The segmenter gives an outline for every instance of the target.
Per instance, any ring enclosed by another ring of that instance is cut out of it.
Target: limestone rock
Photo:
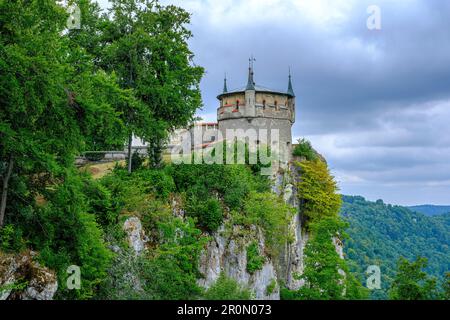
[[[57,291],[58,285],[56,274],[52,271],[42,266],[34,260],[36,253],[32,251],[28,251],[20,254],[10,254],[0,253],[0,286],[7,289],[0,292],[0,300],[12,299],[33,300],[51,300]],[[22,283],[24,286],[16,286]]]
[[[145,243],[147,242],[147,238],[143,229],[140,219],[136,217],[129,217],[124,223],[123,228],[127,235],[128,241],[130,246],[134,251],[138,255],[145,250]]]
[[[265,263],[261,269],[252,274],[248,273],[247,269],[247,256],[246,249],[250,243],[256,239],[259,246],[259,251],[264,254],[265,244],[262,232],[255,226],[250,234],[242,235],[241,226],[232,226],[231,234],[227,234],[223,225],[218,231],[213,234],[213,238],[207,245],[200,258],[199,265],[199,269],[204,277],[198,282],[201,287],[209,288],[217,280],[222,272],[228,277],[236,281],[240,284],[250,289],[258,300],[279,300],[279,286],[277,285],[273,288],[272,292],[268,292],[268,287],[278,280],[275,268],[272,261],[267,256]]]

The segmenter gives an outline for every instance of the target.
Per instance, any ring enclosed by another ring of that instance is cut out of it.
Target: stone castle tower
[[[255,129],[258,133],[260,129],[266,129],[268,133],[268,142],[272,145],[279,143],[279,149],[281,153],[291,154],[292,142],[292,135],[291,130],[292,126],[295,121],[295,96],[292,85],[290,72],[288,82],[287,91],[284,92],[267,88],[256,84],[254,80],[253,63],[251,58],[248,73],[248,81],[246,86],[232,91],[228,91],[226,79],[225,77],[223,92],[216,98],[220,101],[220,105],[217,111],[218,127],[221,134],[225,138],[228,129],[241,130]],[[278,130],[278,141],[270,135],[272,129]]]

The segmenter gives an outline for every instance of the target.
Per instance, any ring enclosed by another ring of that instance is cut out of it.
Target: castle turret
[[[274,90],[256,84],[254,80],[254,72],[253,63],[254,59],[250,59],[248,74],[247,85],[241,88],[234,90],[226,90],[216,98],[220,101],[220,106],[218,109],[218,117],[219,129],[224,139],[227,138],[227,129],[240,130],[247,133],[251,128],[258,133],[258,141],[267,139],[260,139],[259,133],[265,130],[270,136],[272,132],[276,132],[273,137],[269,136],[268,141],[272,146],[278,144],[281,150],[287,154],[290,153],[292,142],[291,128],[295,120],[295,96],[292,83],[292,77],[289,71],[288,87],[287,91]]]
[[[254,117],[256,114],[255,110],[256,98],[255,84],[254,80],[253,63],[254,60],[253,57],[249,59],[248,80],[245,92],[245,108],[244,112],[245,116],[250,117]]]

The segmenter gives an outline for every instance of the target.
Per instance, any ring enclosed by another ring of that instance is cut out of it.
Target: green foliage
[[[337,193],[338,188],[333,176],[330,173],[326,163],[319,160],[314,161],[304,161],[295,163],[300,170],[300,181],[297,186],[300,205],[303,216],[312,221],[320,219],[324,217],[336,217],[338,214],[342,203],[340,195]]]
[[[151,294],[154,299],[165,299],[169,300],[192,299],[197,298],[201,291],[196,282],[199,275],[197,267],[200,253],[203,247],[208,241],[207,237],[202,236],[201,231],[196,228],[192,219],[183,220],[179,218],[173,218],[168,221],[159,224],[159,228],[161,233],[160,244],[155,253],[154,258],[147,260],[145,276],[145,290]]]
[[[187,125],[201,105],[201,98],[199,85],[203,72],[203,68],[196,66],[192,63],[193,55],[187,43],[192,33],[185,27],[190,21],[190,15],[182,9],[174,6],[162,6],[156,1],[132,0],[111,0],[110,17],[106,22],[101,41],[103,50],[100,55],[99,64],[106,70],[117,74],[121,88],[132,90],[139,103],[123,105],[121,116],[130,134],[134,133],[149,143],[150,165],[154,167],[159,166],[162,141],[166,138],[168,129]]]
[[[27,281],[22,278],[23,279],[19,279],[12,283],[0,285],[0,295],[1,295],[5,292],[11,291],[11,292],[15,291],[19,291],[19,292],[23,290],[27,287],[28,283],[28,281]]]
[[[447,272],[445,275],[445,280],[443,284],[443,298],[446,300],[450,300],[450,272]]]
[[[390,298],[393,300],[432,300],[438,298],[439,294],[437,290],[437,279],[428,276],[423,270],[427,264],[427,259],[419,256],[415,261],[411,262],[401,257],[398,262],[398,268],[397,273],[392,283],[389,293]]]
[[[202,292],[196,283],[197,279],[197,275],[193,273],[187,273],[172,257],[166,256],[162,256],[154,259],[145,261],[145,279],[147,280],[145,290],[151,296],[153,300],[188,300],[197,299]]]
[[[200,200],[195,197],[193,197],[188,200],[188,203],[186,209],[186,213],[190,216],[196,218],[198,222],[198,226],[202,228],[211,232],[216,231],[222,223],[223,219],[223,215],[222,208],[218,200],[213,198],[209,198],[205,200]]]
[[[257,271],[262,269],[265,261],[264,257],[260,255],[258,244],[257,242],[253,242],[247,246],[247,261],[246,270],[251,274],[252,274]]]
[[[305,258],[304,262],[305,264],[304,273],[299,277],[306,283],[299,290],[293,291],[284,288],[280,291],[282,299],[291,300],[333,300],[352,299],[350,300],[365,299],[368,297],[368,292],[353,275],[349,271],[346,261],[340,257],[336,250],[335,245],[332,239],[341,239],[347,236],[344,231],[348,224],[336,217],[322,217],[321,219],[310,223],[311,237],[306,246],[304,254]]]
[[[295,212],[293,208],[286,204],[283,199],[270,192],[260,193],[252,192],[248,197],[245,202],[243,215],[236,213],[234,219],[235,223],[249,226],[253,224],[261,227],[263,230],[267,247],[267,253],[270,255],[276,256],[285,243],[292,241],[292,236],[288,229],[289,224]]]
[[[267,179],[258,175],[254,175],[249,167],[244,165],[238,165],[196,164],[192,165],[189,164],[171,165],[167,169],[173,177],[178,192],[186,194],[187,210],[187,214],[198,219],[198,225],[210,231],[215,231],[222,222],[223,218],[223,211],[222,207],[217,199],[223,199],[223,203],[229,210],[242,210],[245,200],[252,192],[269,190],[269,185]]]
[[[3,184],[8,182],[5,220],[0,214],[0,233],[2,249],[10,251],[21,250],[25,243],[40,253],[41,263],[57,271],[59,283],[57,299],[93,298],[100,283],[104,282],[112,256],[105,243],[103,227],[118,236],[116,225],[119,221],[119,214],[127,211],[150,215],[146,223],[161,232],[169,230],[162,224],[171,222],[165,215],[153,220],[155,203],[167,201],[175,186],[172,176],[165,171],[150,171],[138,170],[138,174],[126,177],[119,170],[98,183],[81,176],[74,169],[74,158],[87,150],[119,149],[133,132],[147,141],[156,141],[159,148],[169,129],[186,125],[201,105],[199,83],[204,70],[193,64],[188,44],[191,33],[186,27],[190,18],[188,13],[174,6],[161,6],[156,1],[122,0],[113,1],[110,15],[101,15],[98,5],[86,0],[76,1],[82,12],[81,30],[65,30],[68,15],[64,8],[50,0],[0,1],[0,66],[2,73],[0,80],[0,97],[2,108],[0,115],[0,172]],[[185,293],[167,293],[168,298],[175,295],[192,296],[186,290],[197,291],[194,280],[197,276],[194,267],[202,241],[193,233],[200,231],[191,225],[184,227],[173,221],[174,228],[186,233],[177,241],[194,241],[195,243],[176,245],[161,244],[149,270],[160,270],[161,286],[169,283],[172,275],[186,282]],[[77,265],[81,267],[82,290],[69,290],[65,287],[68,265]],[[13,171],[6,176],[6,162]]]
[[[141,156],[137,150],[132,154],[131,163],[131,167],[133,172],[134,171],[141,168],[145,160],[143,156]],[[127,168],[128,166],[128,159],[127,157],[126,162]]]
[[[15,228],[13,224],[9,224],[0,229],[0,249],[5,252],[11,252],[9,251],[18,252],[25,248],[25,242],[22,236],[22,230],[18,228]]]
[[[97,286],[107,275],[106,271],[109,266],[112,257],[103,240],[103,232],[95,220],[95,216],[88,213],[88,206],[82,191],[82,184],[76,176],[69,176],[64,183],[58,186],[56,190],[49,195],[49,201],[44,207],[40,208],[35,222],[39,224],[42,229],[43,233],[36,233],[32,238],[32,242],[40,252],[40,258],[45,265],[52,269],[57,271],[60,287],[58,291],[59,297],[84,299],[93,297]],[[68,290],[65,286],[67,274],[66,270],[69,265],[78,265],[81,270],[81,290]]]
[[[113,201],[112,196],[110,190],[100,183],[100,182],[87,178],[83,180],[84,187],[83,191],[85,195],[89,205],[89,212],[95,216],[98,223],[103,226],[107,226],[117,222],[118,216],[118,212],[113,206]]]
[[[316,161],[318,158],[317,154],[312,147],[311,142],[303,138],[298,140],[297,145],[294,147],[293,154],[295,156],[304,158],[309,161]]]
[[[388,205],[380,201],[376,202],[367,201],[362,197],[343,196],[343,204],[341,212],[342,218],[350,224],[347,230],[349,238],[345,240],[344,250],[350,263],[350,270],[356,274],[363,275],[369,265],[378,265],[381,269],[381,290],[373,290],[371,294],[373,299],[388,299],[387,292],[394,278],[398,260],[402,257],[412,261],[418,256],[423,256],[429,259],[425,271],[441,280],[450,268],[450,253],[448,249],[450,245],[450,214],[430,217],[411,211],[404,207]]]
[[[203,297],[207,300],[252,300],[252,295],[251,291],[247,289],[240,286],[234,279],[227,278],[222,272],[219,277],[216,281],[205,293]]]
[[[407,208],[411,210],[411,211],[418,212],[428,216],[440,215],[443,214],[450,213],[450,206],[427,205],[419,205],[417,206],[411,206]]]
[[[273,278],[269,284],[266,289],[266,293],[267,295],[271,295],[275,290],[277,286],[277,281],[274,279]]]
[[[312,235],[305,248],[305,266],[304,273],[300,276],[305,281],[305,285],[299,289],[299,295],[302,299],[325,300],[332,300],[343,299],[345,295],[344,289],[345,277],[340,270],[346,271],[345,261],[340,258],[332,241],[333,237],[343,237],[346,224],[336,218],[330,217],[325,217],[320,220],[310,224]]]

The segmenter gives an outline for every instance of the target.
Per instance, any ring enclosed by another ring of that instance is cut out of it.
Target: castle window
[[[278,103],[279,102],[275,101],[275,110],[278,111],[279,110]]]
[[[263,111],[266,107],[266,100],[263,100]]]
[[[239,110],[239,100],[237,100],[236,103],[236,109]]]

